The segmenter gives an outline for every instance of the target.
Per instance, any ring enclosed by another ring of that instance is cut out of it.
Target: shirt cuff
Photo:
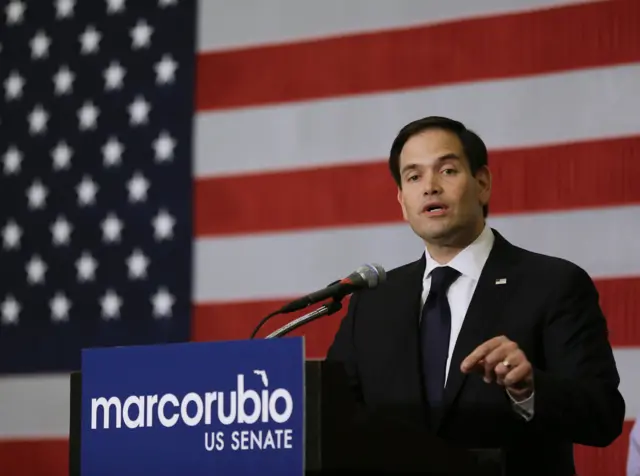
[[[527,421],[529,421],[533,418],[534,414],[534,399],[535,391],[529,397],[524,400],[520,401],[516,401],[507,389],[506,392],[511,400],[513,409],[521,416]]]

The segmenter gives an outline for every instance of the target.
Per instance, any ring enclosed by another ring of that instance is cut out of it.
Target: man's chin
[[[434,227],[427,230],[423,230],[418,234],[424,241],[428,243],[439,244],[446,244],[454,238],[455,233],[453,229],[449,227]]]
[[[426,227],[418,231],[414,230],[419,237],[427,244],[431,244],[437,246],[442,246],[460,248],[467,246],[476,236],[472,230],[460,224],[447,224],[443,223],[435,226]]]

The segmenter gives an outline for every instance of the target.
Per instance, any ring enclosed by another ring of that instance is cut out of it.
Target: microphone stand
[[[333,301],[327,304],[323,305],[317,309],[298,318],[288,323],[265,337],[267,339],[280,337],[285,335],[299,327],[323,316],[333,314],[338,311],[343,307],[341,301],[334,299]]]
[[[291,304],[297,301],[292,301],[294,302],[288,304],[264,317],[253,330],[250,339],[255,338],[260,328],[270,319],[275,316],[283,313],[287,313],[295,311],[303,308],[308,306],[308,304],[303,303],[299,306],[300,307],[296,306],[292,309],[287,309]],[[333,299],[335,301],[344,297],[344,293],[340,295],[334,295]],[[341,308],[339,307],[334,310],[333,309],[326,315],[332,314]],[[338,283],[340,281],[335,281],[327,286],[331,286]],[[313,321],[316,317],[320,317],[325,314],[320,314],[319,316],[314,316]],[[294,328],[305,323],[303,322],[294,327]],[[328,306],[324,306],[329,310],[330,305]],[[297,322],[297,320],[293,322]]]

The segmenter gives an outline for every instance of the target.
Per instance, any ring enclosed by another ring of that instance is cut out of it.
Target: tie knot
[[[450,285],[460,276],[460,272],[448,266],[442,266],[434,269],[431,273],[432,282],[431,283],[431,289],[438,293],[442,293],[446,292]]]

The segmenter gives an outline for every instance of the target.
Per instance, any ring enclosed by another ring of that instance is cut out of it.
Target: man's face
[[[474,178],[472,174],[461,143],[455,134],[441,129],[430,129],[411,137],[404,146],[400,158],[401,187],[398,191],[398,200],[401,205],[404,217],[409,223],[414,232],[429,244],[454,246],[480,232],[484,223],[482,206],[488,203],[490,195],[491,178],[487,167],[479,170]]]

